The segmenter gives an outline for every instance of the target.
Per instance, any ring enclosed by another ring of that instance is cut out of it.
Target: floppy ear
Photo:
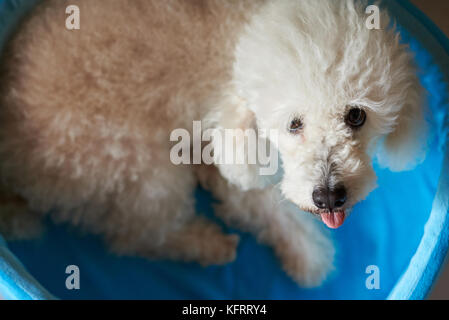
[[[388,168],[393,171],[403,171],[410,170],[423,161],[425,157],[425,153],[427,145],[427,124],[425,120],[425,115],[424,90],[417,81],[414,86],[410,88],[407,96],[407,100],[397,115],[395,125],[393,131],[386,136],[380,151],[377,156],[380,165]]]
[[[277,148],[274,152],[273,146],[268,140],[263,137],[259,136],[255,114],[251,110],[247,108],[244,101],[237,97],[226,97],[225,103],[208,115],[206,121],[213,127],[212,142],[214,157],[214,164],[219,170],[222,176],[242,190],[261,189],[273,183],[277,182],[275,173],[263,175],[264,169],[260,166],[258,148],[262,142],[270,146],[266,149],[269,154],[269,169],[273,166],[276,172],[278,168],[277,157]],[[232,136],[231,141],[228,139]]]

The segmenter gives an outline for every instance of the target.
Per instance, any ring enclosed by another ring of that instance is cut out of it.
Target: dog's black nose
[[[317,187],[313,192],[312,197],[315,204],[319,209],[326,209],[330,211],[337,209],[341,207],[345,204],[347,197],[347,193],[345,187],[342,185],[337,185],[334,189],[330,189],[326,187]]]

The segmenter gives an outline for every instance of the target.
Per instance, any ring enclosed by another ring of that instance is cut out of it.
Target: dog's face
[[[324,222],[330,227],[335,228],[341,226],[347,214],[354,204],[366,197],[369,192],[375,187],[376,178],[371,164],[372,160],[368,152],[369,143],[377,132],[372,127],[370,118],[376,116],[367,106],[353,103],[349,101],[328,101],[331,106],[320,105],[316,100],[317,106],[296,106],[290,116],[286,119],[285,128],[280,134],[278,142],[278,148],[283,160],[285,174],[281,185],[284,195],[302,209],[309,212],[321,215]]]
[[[421,90],[411,58],[405,47],[399,44],[395,31],[388,29],[389,20],[385,14],[381,14],[381,30],[371,30],[367,28],[364,7],[352,5],[352,1],[326,1],[329,5],[323,5],[323,1],[287,1],[285,5],[271,5],[257,16],[241,39],[237,50],[235,66],[235,83],[239,93],[247,102],[249,107],[254,113],[259,127],[265,129],[276,129],[279,133],[277,146],[282,158],[284,173],[281,188],[285,196],[303,210],[319,215],[327,226],[334,228],[340,227],[354,205],[365,198],[376,185],[376,177],[372,165],[373,157],[377,156],[380,163],[394,170],[401,170],[416,161],[422,150],[420,141],[425,126],[422,114]],[[277,20],[277,15],[285,17]]]

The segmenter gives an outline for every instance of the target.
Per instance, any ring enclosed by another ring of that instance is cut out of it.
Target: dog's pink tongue
[[[325,213],[321,214],[322,221],[330,228],[332,229],[336,229],[342,226],[344,222],[345,218],[345,212],[341,211],[339,212]]]

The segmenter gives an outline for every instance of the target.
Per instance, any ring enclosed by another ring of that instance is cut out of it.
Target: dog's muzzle
[[[315,188],[312,195],[313,201],[316,207],[321,211],[320,215],[323,222],[330,228],[335,229],[340,227],[343,225],[346,215],[343,207],[346,202],[347,198],[347,194],[346,189],[342,184],[340,184],[332,188],[320,186]]]

